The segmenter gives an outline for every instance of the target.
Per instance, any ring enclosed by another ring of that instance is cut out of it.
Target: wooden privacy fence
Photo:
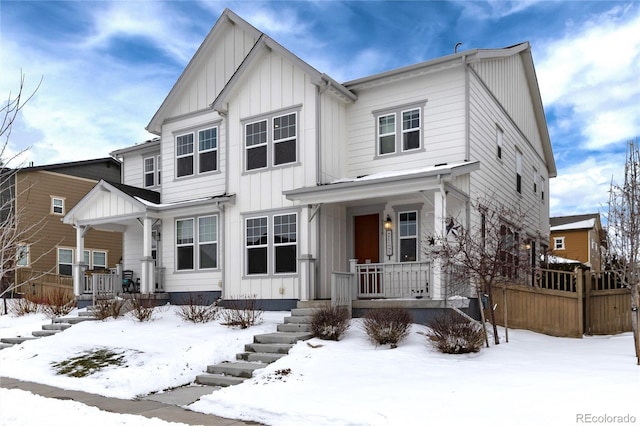
[[[71,276],[58,275],[51,273],[34,271],[28,268],[18,268],[15,275],[17,283],[25,283],[16,289],[17,293],[25,294],[35,298],[43,298],[47,293],[57,289],[62,289],[68,291],[69,295],[73,295],[73,281]]]
[[[534,282],[534,286],[514,284],[500,284],[494,285],[493,297],[495,313],[498,324],[512,328],[526,329],[550,335],[564,337],[581,337],[585,334],[615,334],[631,330],[630,289],[622,287],[614,272],[608,271],[597,273],[579,270],[572,272],[549,270],[540,270]]]

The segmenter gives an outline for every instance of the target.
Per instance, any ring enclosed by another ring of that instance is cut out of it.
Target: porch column
[[[154,293],[155,289],[155,279],[154,275],[155,271],[154,265],[154,261],[152,257],[152,228],[153,222],[152,218],[145,217],[143,220],[143,248],[142,259],[140,260],[141,268],[141,272],[140,293]]]
[[[86,264],[84,262],[84,235],[86,227],[84,226],[76,226],[76,255],[73,264],[73,269],[72,273],[73,281],[73,290],[75,297],[80,296],[83,292],[84,272],[86,268]]]
[[[434,232],[437,237],[442,238],[446,237],[446,193],[442,184],[440,190],[434,193]],[[443,286],[445,282],[445,278],[441,260],[436,257],[433,261],[432,276],[432,282],[430,288],[430,297],[435,300],[441,300],[443,297]]]

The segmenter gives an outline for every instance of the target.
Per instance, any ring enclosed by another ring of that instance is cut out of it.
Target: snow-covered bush
[[[343,307],[337,307],[327,306],[316,310],[312,317],[311,325],[311,329],[315,337],[326,340],[333,340],[337,341],[349,327],[350,323],[349,311]]]
[[[379,345],[390,344],[391,348],[396,348],[399,343],[408,336],[413,319],[411,314],[406,308],[382,308],[370,310],[365,316],[363,324],[364,329],[372,342]]]
[[[484,332],[481,326],[456,313],[448,312],[444,314],[436,317],[428,324],[430,328],[426,335],[433,346],[439,351],[443,353],[456,354],[479,352],[485,340]]]

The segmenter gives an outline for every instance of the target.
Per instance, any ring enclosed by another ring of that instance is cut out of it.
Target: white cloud
[[[640,30],[640,16],[635,5],[624,8],[618,6],[576,28],[573,24],[568,25],[566,35],[561,39],[534,44],[541,47],[536,64],[543,100],[548,110],[553,110],[562,123],[567,119],[563,112],[571,113],[572,127],[580,132],[584,140],[583,146],[588,149],[598,149],[640,135]]]

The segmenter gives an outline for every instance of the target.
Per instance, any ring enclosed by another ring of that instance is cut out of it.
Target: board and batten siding
[[[226,189],[225,182],[225,170],[227,162],[226,143],[226,124],[215,110],[203,114],[189,117],[168,123],[163,126],[161,162],[162,184],[162,203],[169,203],[218,195],[225,193]],[[194,174],[190,176],[177,177],[176,168],[176,140],[177,136],[194,131],[194,155],[197,155],[197,131],[208,128],[218,126],[218,170],[200,174],[198,174],[194,165]]]
[[[206,53],[202,52],[195,58],[196,63],[193,63],[189,75],[183,75],[182,78],[188,79],[188,83],[182,89],[178,101],[173,104],[171,109],[168,113],[167,117],[175,117],[207,109],[210,104],[214,101],[245,58],[256,42],[256,38],[244,32],[240,25],[229,25],[220,42],[208,47],[212,50]]]
[[[471,195],[474,200],[487,197],[525,213],[527,222],[525,227],[529,233],[547,235],[549,231],[548,210],[548,186],[545,190],[545,200],[541,199],[540,187],[534,195],[533,188],[533,168],[535,168],[548,185],[548,172],[540,153],[519,131],[515,122],[513,122],[487,90],[474,75],[470,73],[469,86],[469,131],[471,160],[479,160],[481,164],[480,170],[474,172],[471,184]],[[522,194],[516,191],[516,150],[521,152],[523,157],[522,172]],[[497,155],[496,133],[499,125],[504,134],[501,160]]]
[[[367,89],[357,91],[358,100],[347,108],[348,119],[347,130],[348,134],[347,161],[346,176],[357,176],[392,170],[418,168],[430,165],[463,161],[466,153],[465,136],[465,82],[463,67],[455,67],[448,70]],[[423,145],[424,149],[411,154],[392,155],[384,158],[375,158],[377,146],[377,124],[373,112],[415,103],[426,102],[422,111]]]
[[[320,175],[320,183],[329,183],[345,176],[346,171],[347,153],[347,104],[326,91],[321,97],[320,114],[320,166],[321,170]]]
[[[543,155],[542,144],[533,109],[533,104],[522,61],[519,54],[502,58],[472,63],[471,67],[488,87],[501,105],[508,111],[512,119],[542,157]]]

